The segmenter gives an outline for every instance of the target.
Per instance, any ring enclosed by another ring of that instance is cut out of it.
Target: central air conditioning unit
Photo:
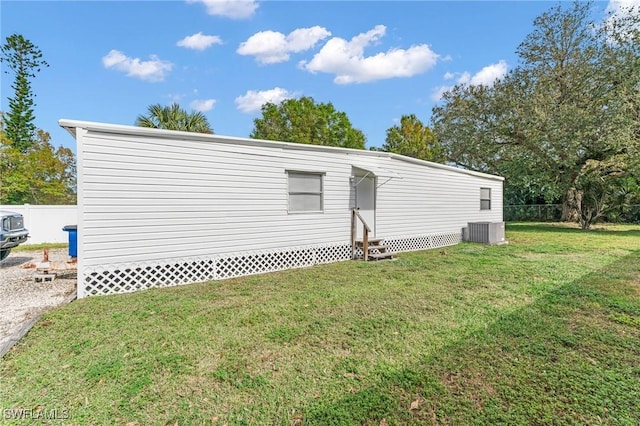
[[[506,243],[505,236],[505,226],[504,222],[469,222],[464,234],[466,241],[488,244],[501,244]]]

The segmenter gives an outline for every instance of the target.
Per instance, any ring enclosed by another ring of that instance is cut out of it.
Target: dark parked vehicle
[[[24,220],[21,214],[8,211],[0,210],[0,261],[3,261],[10,253],[11,249],[25,242],[28,238],[28,230],[24,228]]]

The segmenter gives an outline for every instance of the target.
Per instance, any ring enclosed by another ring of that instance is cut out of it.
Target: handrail
[[[364,219],[360,214],[358,209],[352,209],[353,213],[358,217],[364,226],[366,228],[367,232],[371,232],[371,228],[368,225]]]
[[[360,214],[357,208],[353,208],[352,211],[351,220],[352,254],[352,258],[355,258],[356,243],[357,235],[357,223],[356,218],[360,220],[363,226],[363,258],[366,262],[368,258],[369,232],[371,232],[371,229],[368,225],[364,219]]]

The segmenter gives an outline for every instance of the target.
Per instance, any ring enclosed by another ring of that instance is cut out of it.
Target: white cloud
[[[632,9],[636,15],[640,12],[640,0],[610,0],[605,11],[610,14],[604,21],[603,24],[606,27],[611,26],[617,17],[623,19],[631,16]],[[633,31],[633,29],[640,30],[640,23],[636,23],[631,27],[621,31]],[[631,36],[628,34],[620,33],[624,37]],[[610,39],[611,43],[615,43],[614,39]]]
[[[286,39],[283,33],[271,31],[262,31],[253,35],[246,41],[241,43],[236,52],[241,55],[255,55],[258,62],[265,64],[283,62],[289,59],[289,55],[286,46]]]
[[[506,75],[508,67],[506,61],[501,60],[497,63],[488,65],[482,68],[480,71],[473,75],[472,76],[469,72],[457,73],[446,72],[443,78],[446,80],[451,80],[456,79],[456,84],[467,85],[476,85],[493,86],[494,83]],[[435,87],[431,95],[431,99],[436,102],[440,100],[445,92],[452,90],[455,87],[452,85]]]
[[[165,95],[165,97],[171,100],[171,103],[181,103],[182,99],[186,96],[183,94],[178,93],[176,94],[170,94],[172,93]]]
[[[180,40],[176,43],[177,46],[184,47],[190,49],[198,50],[202,51],[206,49],[214,44],[222,44],[222,40],[218,36],[210,35],[205,35],[201,32],[186,37]]]
[[[272,89],[263,91],[256,91],[250,90],[245,93],[245,95],[240,96],[235,99],[235,104],[239,110],[245,113],[251,113],[259,111],[264,104],[268,102],[278,104],[284,100],[295,97],[295,94],[279,87],[276,87]]]
[[[430,97],[432,101],[437,102],[441,100],[445,92],[452,90],[454,86],[437,86],[432,92]]]
[[[210,15],[227,17],[234,19],[244,19],[252,17],[259,5],[256,0],[186,0],[187,3],[201,3],[205,5],[207,9],[207,13]]]
[[[498,63],[489,65],[484,67],[477,73],[470,78],[469,84],[474,85],[478,85],[493,86],[496,80],[500,79],[506,75],[508,67],[506,61],[500,60]]]
[[[306,28],[300,28],[293,31],[287,36],[287,44],[289,49],[293,52],[299,52],[307,50],[315,46],[317,42],[330,36],[332,34],[326,28],[317,26]]]
[[[282,62],[289,60],[291,53],[305,51],[315,46],[317,42],[331,35],[329,31],[322,27],[318,26],[307,28],[300,28],[293,31],[288,35],[278,32],[268,30],[259,32],[250,37],[238,47],[237,53],[241,55],[250,55],[255,56],[258,62],[264,64],[270,64]]]
[[[640,0],[610,0],[607,6],[606,11],[611,13],[624,15],[630,13],[632,7],[640,8]]]
[[[195,100],[190,103],[191,110],[192,109],[196,111],[203,112],[205,112],[210,111],[214,106],[217,100],[213,99],[207,99],[205,100]]]
[[[335,74],[334,82],[340,84],[361,83],[384,79],[399,77],[410,77],[424,72],[434,66],[439,57],[429,46],[424,44],[411,46],[407,49],[396,48],[367,57],[364,56],[364,49],[382,38],[386,32],[386,26],[380,24],[367,32],[356,35],[350,41],[337,37],[331,38],[309,62],[303,61],[299,64],[301,68],[313,73],[320,72]]]
[[[163,81],[168,73],[172,70],[173,64],[168,61],[161,60],[155,55],[150,55],[150,61],[143,61],[138,58],[132,58],[117,50],[111,50],[107,55],[102,58],[102,62],[105,68],[112,68],[122,72],[126,72],[128,76],[139,78],[143,80],[154,82]]]
[[[462,73],[457,73],[458,77],[456,81],[459,84],[464,84],[468,85],[470,82],[472,78],[471,74],[468,72],[466,71]]]

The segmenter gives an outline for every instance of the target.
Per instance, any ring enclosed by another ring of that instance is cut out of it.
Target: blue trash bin
[[[77,257],[77,225],[68,225],[63,227],[63,231],[68,232],[68,237],[69,245],[68,252],[70,257],[75,258]]]

